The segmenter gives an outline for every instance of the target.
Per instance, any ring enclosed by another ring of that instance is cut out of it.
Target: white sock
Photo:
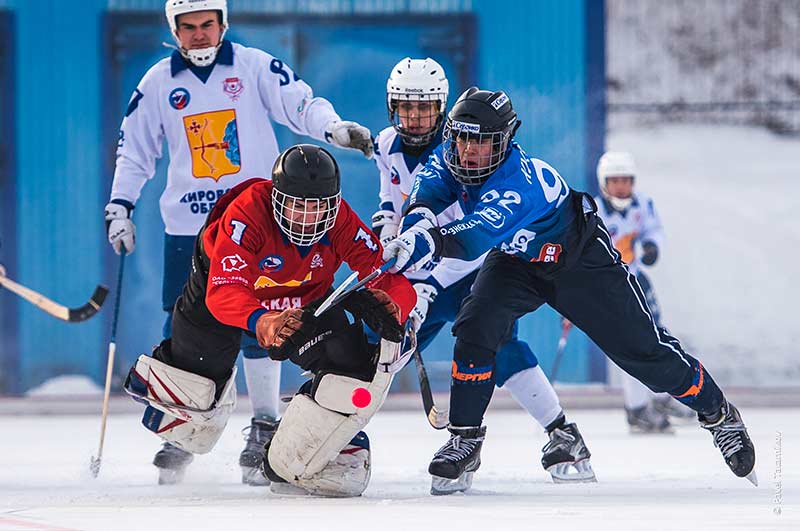
[[[540,367],[536,366],[517,373],[510,377],[505,383],[503,387],[508,390],[514,399],[544,428],[550,424],[562,414],[562,409],[555,391]]]
[[[254,417],[271,420],[279,419],[280,389],[280,362],[265,357],[256,359],[248,358],[243,358],[245,376],[249,398],[253,409]]]
[[[636,409],[647,405],[655,396],[653,392],[643,384],[620,369],[621,374],[621,381],[623,390],[625,407],[628,409]]]

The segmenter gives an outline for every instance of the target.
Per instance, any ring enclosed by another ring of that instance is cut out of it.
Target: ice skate
[[[242,472],[242,483],[253,486],[266,486],[271,483],[262,472],[261,467],[263,461],[265,457],[265,447],[272,439],[278,427],[279,422],[262,419],[253,418],[250,425],[242,430],[245,435],[246,444],[239,457],[239,462]]]
[[[626,416],[629,429],[631,434],[670,434],[675,433],[666,413],[659,411],[650,402],[646,405],[633,409],[625,408]]]
[[[431,495],[444,495],[465,491],[471,487],[474,472],[481,466],[480,453],[486,431],[485,427],[451,427],[447,428],[451,434],[450,439],[436,453],[429,467],[429,472],[432,476]]]
[[[754,467],[755,463],[755,453],[754,446],[748,434],[738,409],[732,404],[726,401],[721,409],[719,418],[712,421],[701,415],[698,415],[702,427],[712,432],[714,444],[720,451],[727,464],[734,474],[739,477],[745,477],[752,483],[757,486],[757,479]]]
[[[591,455],[575,423],[568,423],[549,432],[550,441],[542,448],[543,455],[541,462],[546,471],[551,474],[554,483],[589,482],[596,482],[596,477],[591,465],[590,459]]]
[[[366,433],[362,431],[356,434],[353,438],[323,470],[309,478],[298,480],[299,485],[291,484],[276,474],[269,465],[268,459],[262,462],[262,474],[269,478],[271,492],[278,495],[291,496],[348,497],[361,495],[369,480],[371,473],[371,453],[369,439]]]
[[[679,424],[687,424],[694,421],[697,413],[668,395],[655,397],[651,403],[653,408],[657,411],[666,415],[670,419],[675,421]]]
[[[159,470],[158,485],[173,485],[182,482],[187,467],[192,462],[194,457],[192,453],[183,450],[169,443],[164,443],[162,447],[154,456],[153,463]]]

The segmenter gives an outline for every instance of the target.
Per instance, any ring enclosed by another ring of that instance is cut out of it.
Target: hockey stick
[[[443,429],[448,425],[449,419],[449,410],[446,408],[441,410],[435,405],[426,369],[419,349],[415,348],[413,354],[417,371],[423,405],[428,421],[433,428],[439,430]]]
[[[565,350],[567,342],[567,338],[572,325],[571,321],[562,317],[561,323],[562,327],[562,332],[558,342],[550,377],[551,384],[555,382]]]
[[[70,308],[57,303],[38,293],[13,281],[7,277],[5,268],[0,265],[0,285],[43,310],[49,314],[59,319],[69,322],[80,322],[88,319],[95,315],[103,304],[108,293],[108,289],[102,285],[97,286],[88,302],[82,306],[77,308]]]
[[[319,307],[314,313],[314,317],[318,317],[331,307],[339,303],[348,296],[362,287],[380,275],[384,273],[395,264],[396,258],[393,257],[379,268],[368,275],[356,284],[348,289],[347,288],[358,276],[357,272],[352,273],[341,285],[337,287],[334,291]]]
[[[107,367],[103,399],[101,419],[101,427],[99,444],[97,456],[91,458],[90,465],[91,474],[95,479],[98,475],[100,470],[108,412],[108,408],[111,382],[113,370],[116,347],[116,336],[119,313],[125,256],[126,256],[126,251],[123,243],[121,251],[116,290],[116,296],[113,314],[111,336],[108,348]]]

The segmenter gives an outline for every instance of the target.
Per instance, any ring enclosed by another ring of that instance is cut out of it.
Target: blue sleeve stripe
[[[129,212],[133,210],[135,208],[133,204],[133,203],[123,199],[113,199],[109,202],[113,204],[118,204],[123,206],[127,208]]]
[[[382,210],[386,210],[388,211],[395,212],[394,206],[393,202],[389,201],[387,201],[381,203],[379,208]]]
[[[258,320],[263,314],[267,313],[267,309],[257,309],[252,312],[248,318],[247,323],[248,328],[251,332],[256,333],[256,324]]]

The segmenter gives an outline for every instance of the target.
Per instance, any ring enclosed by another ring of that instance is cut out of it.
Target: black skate
[[[659,411],[651,404],[647,404],[638,408],[632,409],[625,408],[627,421],[631,433],[636,434],[670,434],[674,433],[672,426],[666,413]]]
[[[192,453],[185,451],[170,443],[166,442],[158,452],[154,456],[153,463],[159,470],[158,485],[173,485],[181,482],[185,474],[185,470],[192,461],[194,457]]]
[[[696,412],[681,403],[675,399],[668,395],[660,396],[653,399],[651,403],[653,408],[657,411],[666,415],[671,420],[675,420],[679,424],[687,424],[694,421],[696,417]]]
[[[239,464],[242,470],[242,483],[253,486],[268,486],[270,482],[261,471],[262,464],[265,457],[265,447],[272,439],[278,427],[279,422],[253,418],[250,425],[242,430],[246,435],[245,439],[246,443],[245,447],[241,453],[239,459]]]
[[[471,487],[474,472],[481,466],[480,453],[487,427],[457,427],[449,426],[448,430],[451,434],[449,441],[437,451],[429,467],[429,472],[432,476],[431,495],[445,495],[457,492],[465,491]]]
[[[755,461],[755,453],[754,446],[748,434],[738,409],[732,404],[726,401],[721,408],[721,416],[715,421],[710,421],[698,413],[701,426],[712,433],[715,446],[720,450],[726,462],[735,475],[739,477],[745,477],[752,483],[757,486],[757,477],[754,469]]]
[[[586,446],[582,437],[575,423],[568,423],[549,432],[550,441],[542,449],[543,454],[541,462],[546,471],[551,474],[554,483],[589,482],[596,482],[596,477],[590,462],[591,453]]]

